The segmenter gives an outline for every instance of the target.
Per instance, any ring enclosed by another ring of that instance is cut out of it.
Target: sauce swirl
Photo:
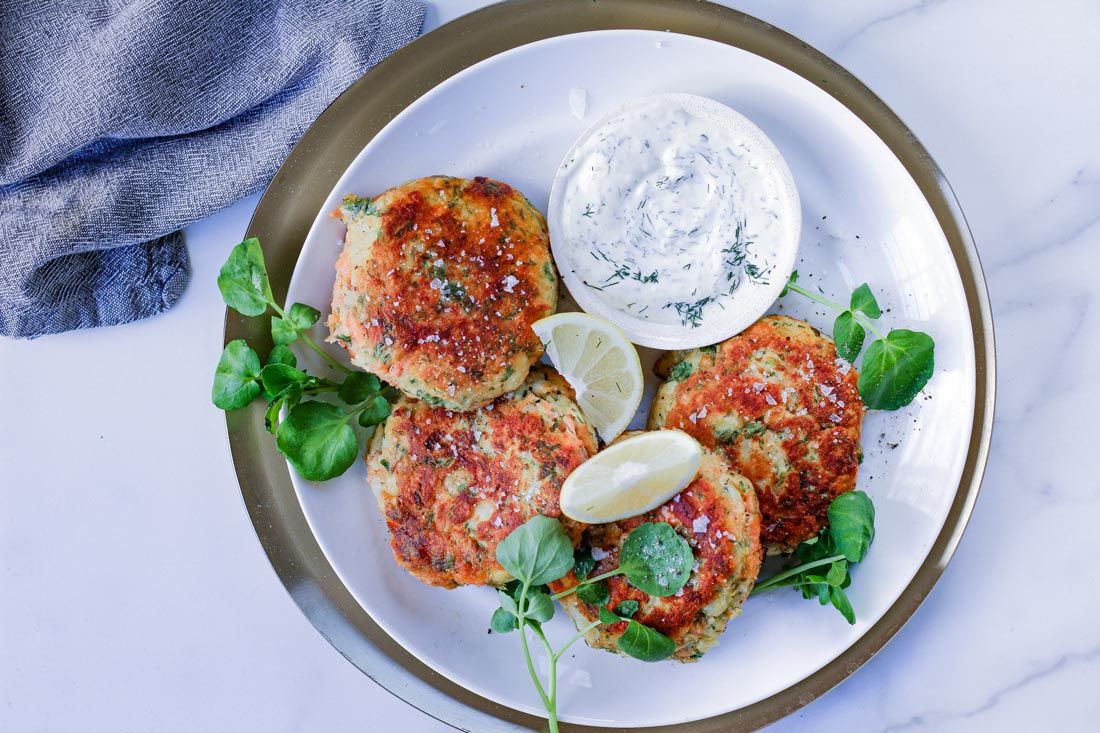
[[[762,132],[737,113],[709,99],[674,93],[636,100],[598,123],[578,140],[560,168],[551,199],[551,237],[558,266],[581,306],[613,319],[642,344],[665,331],[697,341],[716,329],[706,327],[728,321],[726,312],[763,307],[742,328],[766,310],[791,272],[800,224],[797,196],[784,161]]]

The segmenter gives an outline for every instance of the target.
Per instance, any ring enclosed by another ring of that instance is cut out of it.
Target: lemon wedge
[[[584,414],[605,442],[610,442],[628,426],[640,406],[644,385],[642,369],[637,350],[620,328],[602,318],[579,312],[568,312],[553,315],[533,323],[531,327],[545,345],[547,355],[556,369],[575,390],[577,402]]]
[[[565,480],[560,495],[560,508],[565,515],[577,521],[593,524],[612,522],[645,513],[663,504],[687,486],[697,475],[702,459],[702,448],[694,438],[679,430],[659,430],[633,435],[613,444],[578,466]]]

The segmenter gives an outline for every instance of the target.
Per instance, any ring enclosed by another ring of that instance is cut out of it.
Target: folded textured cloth
[[[11,337],[33,337],[72,329],[124,323],[166,310],[180,297],[190,274],[181,228],[265,186],[311,121],[358,76],[419,33],[425,8],[413,0],[286,0],[280,3],[233,0],[68,0],[64,3],[0,0],[0,334]]]

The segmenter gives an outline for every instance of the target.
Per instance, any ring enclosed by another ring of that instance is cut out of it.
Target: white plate
[[[937,365],[928,389],[900,413],[869,413],[864,425],[865,457],[858,485],[873,497],[878,511],[876,540],[866,561],[855,569],[850,596],[859,621],[851,627],[835,612],[783,590],[752,598],[715,648],[697,664],[643,663],[575,645],[559,664],[559,711],[563,720],[597,725],[638,727],[702,719],[752,704],[797,682],[829,662],[861,636],[888,609],[914,575],[939,532],[958,485],[968,445],[974,406],[975,364],[967,303],[948,245],[926,201],[901,164],[868,127],[826,93],[791,72],[740,49],[694,37],[622,29],[565,36],[514,49],[469,68],[428,93],[394,119],[356,158],[317,215],[293,277],[287,299],[324,308],[330,297],[334,263],[341,247],[342,226],[328,215],[346,192],[371,196],[411,178],[440,173],[461,176],[487,175],[511,183],[544,211],[556,167],[578,134],[591,122],[631,98],[661,92],[685,92],[709,96],[738,110],[769,134],[789,164],[801,194],[804,218],[799,264],[801,280],[840,300],[863,281],[871,283],[885,311],[883,324],[926,330],[936,339]],[[290,473],[311,528],[341,579],[378,624],[424,662],[461,685],[507,706],[542,715],[542,708],[526,674],[516,637],[486,634],[496,597],[484,587],[449,591],[426,587],[397,567],[390,552],[386,529],[359,463],[337,480],[314,485]],[[833,316],[791,296],[782,309],[829,331]],[[588,104],[583,120],[570,113],[569,89],[586,88]],[[571,635],[571,625],[560,612],[546,629],[557,643]],[[643,425],[656,380],[651,381],[635,426]],[[642,350],[647,369],[656,353]]]

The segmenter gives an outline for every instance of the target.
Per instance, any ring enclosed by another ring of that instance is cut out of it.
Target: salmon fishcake
[[[437,176],[410,181],[371,199],[349,196],[334,214],[347,226],[344,248],[337,262],[328,339],[343,346],[353,364],[373,373],[409,395],[456,411],[475,408],[522,384],[530,368],[543,354],[543,345],[529,326],[557,309],[558,279],[552,262],[545,219],[523,195],[506,184],[485,178],[467,179]]]
[[[833,341],[804,322],[787,316],[766,316],[736,336],[714,346],[666,353],[656,364],[657,374],[667,380],[659,389],[651,408],[649,429],[676,428],[693,435],[702,445],[724,451],[734,468],[755,485],[763,520],[761,538],[770,553],[788,552],[815,535],[826,524],[828,504],[838,495],[855,488],[861,454],[860,438],[864,407],[857,388],[858,374],[850,364],[838,358]]]
[[[684,662],[696,660],[715,644],[731,618],[738,615],[758,576],[763,553],[760,541],[760,513],[752,484],[734,471],[722,454],[705,448],[698,476],[675,497],[651,512],[614,523],[585,526],[580,548],[588,548],[597,561],[592,576],[617,568],[620,552],[630,532],[645,522],[667,522],[690,543],[696,563],[685,586],[673,596],[655,598],[630,585],[622,575],[605,580],[611,596],[605,607],[611,611],[624,601],[637,601],[638,609],[631,618],[669,636],[676,646],[673,658]],[[585,635],[589,646],[619,652],[616,642],[628,625],[624,622],[598,626]],[[599,608],[571,594],[559,600],[580,629],[599,617]],[[550,585],[556,593],[578,583],[572,570],[565,578]]]
[[[561,516],[559,502],[560,487],[570,472],[597,451],[596,437],[574,400],[573,390],[552,368],[538,364],[516,390],[475,411],[455,412],[405,397],[398,401],[386,423],[373,434],[366,459],[369,481],[390,531],[392,548],[396,561],[424,583],[451,588],[461,585],[501,585],[512,578],[496,561],[496,547],[510,532],[537,514],[559,518],[576,544],[582,526]]]

